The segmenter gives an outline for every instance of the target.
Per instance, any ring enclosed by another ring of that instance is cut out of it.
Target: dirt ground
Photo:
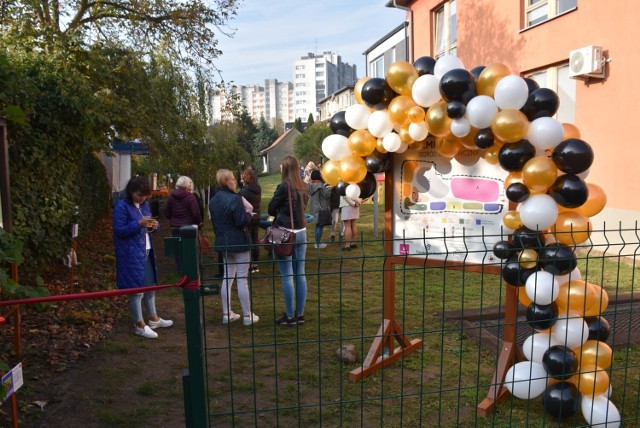
[[[160,316],[174,321],[172,328],[158,329],[159,337],[156,341],[135,336],[125,297],[59,303],[44,312],[37,312],[29,308],[23,316],[22,337],[24,385],[16,394],[20,427],[74,427],[141,426],[184,427],[184,408],[182,390],[182,374],[187,365],[185,325],[181,290],[171,288],[157,292],[157,309]],[[78,244],[78,285],[70,288],[69,269],[62,266],[53,266],[45,281],[52,294],[92,291],[115,288],[111,218],[106,218],[85,240],[81,237]],[[158,256],[160,283],[165,283],[168,278],[175,280],[175,263],[173,259],[164,257],[162,239],[170,230],[164,223],[160,233],[153,238]],[[3,325],[0,329],[0,349],[4,359],[12,365],[16,363],[13,353],[13,328]],[[11,426],[11,406],[9,400],[0,407],[0,426]]]

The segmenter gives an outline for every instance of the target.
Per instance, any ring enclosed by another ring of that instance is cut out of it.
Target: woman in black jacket
[[[257,262],[259,261],[259,252],[258,239],[260,227],[259,228],[261,196],[261,187],[258,182],[256,173],[251,169],[245,169],[241,175],[241,180],[242,186],[239,192],[239,194],[243,197],[252,205],[254,214],[247,228],[253,244],[251,251],[251,273],[258,273],[259,271]]]
[[[286,311],[282,318],[276,321],[279,325],[291,327],[305,322],[304,313],[304,307],[307,296],[307,283],[305,271],[305,265],[307,238],[305,212],[309,197],[308,187],[302,180],[299,173],[300,167],[297,159],[292,156],[286,156],[281,163],[282,181],[275,190],[273,197],[268,206],[268,214],[275,217],[273,224],[295,231],[295,244],[292,256],[277,256],[277,261],[281,276]],[[291,194],[291,202],[293,217],[293,229],[292,230],[289,204],[289,189]]]

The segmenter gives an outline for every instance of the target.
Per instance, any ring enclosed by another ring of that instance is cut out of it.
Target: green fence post
[[[187,427],[208,427],[208,399],[206,389],[206,382],[205,359],[203,342],[202,307],[201,302],[202,296],[199,277],[197,244],[198,228],[194,226],[182,226],[180,230],[179,245],[168,245],[174,249],[181,252],[184,272],[189,278],[190,283],[183,289],[187,343],[188,365],[188,373],[184,375],[185,392],[184,390],[185,422]]]

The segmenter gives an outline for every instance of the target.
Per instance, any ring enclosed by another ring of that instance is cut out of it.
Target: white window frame
[[[560,0],[524,0],[524,20],[525,28],[534,27],[550,20],[555,17],[577,9],[578,0],[574,0],[576,4],[564,10],[559,12],[558,8]],[[546,17],[534,23],[531,22],[530,16],[536,12],[546,12]]]
[[[576,80],[568,77],[568,70],[569,64],[565,63],[542,70],[530,73],[526,77],[532,78],[542,87],[550,89],[557,93],[560,100],[560,107],[558,111],[554,116],[558,121],[565,123],[575,123],[576,103]],[[566,71],[566,78],[564,81],[564,88],[569,90],[559,91],[559,77],[560,71]]]
[[[434,46],[434,57],[437,58],[446,54],[456,54],[457,50],[457,5],[456,0],[449,0],[433,12],[434,20],[434,32],[433,36]]]
[[[371,61],[370,66],[370,77],[375,78],[383,78],[385,77],[384,66],[384,55],[382,55]]]

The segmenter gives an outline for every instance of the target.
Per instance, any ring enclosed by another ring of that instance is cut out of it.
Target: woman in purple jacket
[[[150,234],[158,229],[158,221],[152,218],[147,200],[151,193],[149,182],[145,176],[138,176],[131,179],[128,183],[125,190],[125,198],[119,201],[113,212],[113,226],[116,261],[117,281],[118,288],[122,289],[143,287],[157,284],[157,277],[155,255]],[[129,295],[129,305],[135,325],[135,333],[146,338],[157,338],[156,328],[170,327],[174,321],[161,319],[157,314],[155,306],[155,292],[146,292]],[[149,321],[148,326],[144,321],[142,313],[142,304],[143,300]]]
[[[180,176],[176,182],[176,187],[169,196],[165,209],[165,216],[170,222],[172,236],[176,237],[180,237],[180,227],[187,225],[197,225],[202,229],[203,221],[197,199],[193,192],[193,182],[188,176]],[[176,264],[180,274],[182,271],[182,259],[180,255],[176,255]]]

